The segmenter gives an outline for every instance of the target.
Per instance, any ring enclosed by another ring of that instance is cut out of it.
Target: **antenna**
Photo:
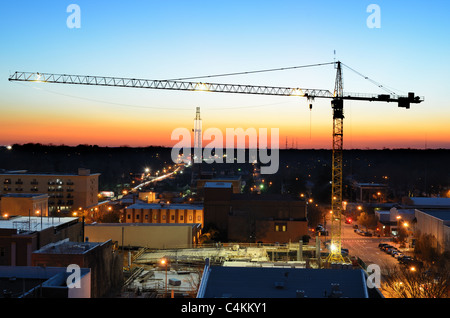
[[[334,50],[334,68],[336,69],[337,68],[336,61],[336,50]]]

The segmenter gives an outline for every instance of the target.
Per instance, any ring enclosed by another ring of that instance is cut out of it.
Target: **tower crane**
[[[157,89],[187,91],[203,91],[225,93],[307,97],[308,101],[317,98],[324,98],[331,99],[331,104],[333,117],[332,168],[332,183],[331,210],[332,214],[330,252],[327,261],[331,263],[344,263],[341,251],[341,231],[342,201],[343,165],[343,136],[344,100],[351,100],[377,102],[393,102],[404,108],[409,109],[411,104],[417,104],[422,102],[424,98],[417,96],[411,92],[404,97],[393,93],[385,94],[378,94],[344,93],[343,86],[341,61],[333,62],[336,69],[335,87],[333,92],[325,89],[313,89],[267,86],[209,83],[180,80],[156,80],[129,78],[77,75],[27,72],[16,72],[10,76],[9,81],[40,82],[48,83],[69,84],[137,88]]]

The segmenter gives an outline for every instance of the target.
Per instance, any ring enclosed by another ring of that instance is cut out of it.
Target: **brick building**
[[[218,184],[206,184],[205,189],[204,211],[205,219],[205,229],[212,227],[216,228],[220,233],[222,238],[229,241],[250,242],[261,242],[265,243],[297,241],[307,234],[307,210],[305,201],[288,196],[281,195],[263,194],[258,195],[250,194],[235,194],[232,190],[232,186],[225,183]]]
[[[25,171],[13,171],[0,174],[0,194],[21,193],[48,194],[48,206],[49,212],[64,211],[77,211],[81,208],[84,209],[98,204],[98,181],[100,174],[96,173],[92,174],[89,169],[80,168],[77,173],[68,174],[54,173],[29,173]]]
[[[89,268],[91,271],[91,297],[95,298],[107,296],[111,292],[121,286],[123,282],[123,274],[122,270],[123,264],[123,259],[118,253],[113,251],[113,242],[110,240],[103,242],[71,242],[67,239],[58,242],[49,244],[38,250],[32,252],[32,265],[44,267],[66,267],[72,264],[76,264],[81,268]]]
[[[39,249],[48,244],[60,241],[67,238],[75,242],[82,242],[84,239],[84,227],[82,222],[78,218],[70,217],[37,217],[16,217],[5,220],[0,220],[0,265],[7,266],[31,266],[31,262],[32,252]]]
[[[125,223],[161,223],[163,224],[168,223],[191,224],[201,224],[202,228],[204,223],[203,216],[203,205],[154,203],[155,204],[144,203],[137,203],[129,206],[125,209]]]

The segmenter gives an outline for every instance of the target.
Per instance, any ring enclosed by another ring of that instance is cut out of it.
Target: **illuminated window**
[[[286,232],[287,230],[287,224],[285,223],[275,223],[275,229],[273,229],[277,232]]]

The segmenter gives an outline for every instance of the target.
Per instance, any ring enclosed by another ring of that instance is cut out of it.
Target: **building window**
[[[131,219],[131,214],[128,214],[127,217],[129,219]]]
[[[139,216],[141,215],[137,214],[136,215],[136,219],[139,219]]]
[[[163,220],[166,220],[166,216],[165,213],[162,217]]]
[[[171,215],[171,220],[174,221],[175,219],[175,215]]]
[[[287,230],[287,224],[285,223],[275,223],[275,231],[278,232],[286,232]]]
[[[189,215],[189,221],[192,221],[192,215]]]
[[[157,215],[155,213],[153,216],[154,221],[155,220],[157,220]]]
[[[201,221],[201,216],[198,216],[197,219],[199,221]]]
[[[183,215],[180,215],[180,220],[183,221]]]

